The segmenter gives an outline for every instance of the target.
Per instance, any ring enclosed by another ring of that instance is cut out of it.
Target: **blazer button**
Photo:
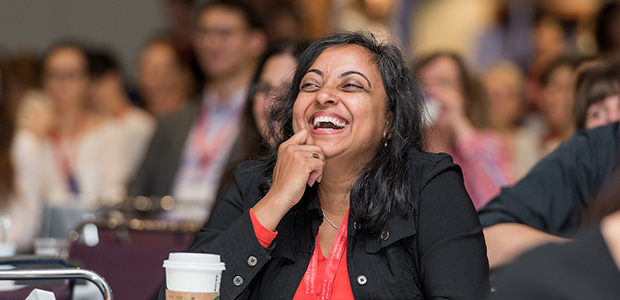
[[[254,266],[257,264],[257,258],[254,256],[250,256],[247,261],[248,265],[253,267]]]
[[[385,241],[388,240],[389,236],[389,232],[387,231],[382,231],[381,235],[381,239]]]
[[[236,286],[241,286],[243,283],[243,278],[240,276],[235,276],[233,279],[233,284]]]
[[[357,230],[361,229],[361,225],[356,222],[354,222],[353,225],[354,229]]]
[[[360,285],[365,285],[367,282],[367,280],[366,276],[362,275],[359,275],[357,278],[357,283]]]

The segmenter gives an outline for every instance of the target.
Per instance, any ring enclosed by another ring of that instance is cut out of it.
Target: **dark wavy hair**
[[[379,71],[386,94],[386,109],[391,117],[388,124],[388,134],[375,148],[374,154],[363,168],[350,193],[350,213],[352,220],[358,223],[365,232],[379,231],[393,211],[403,214],[412,213],[414,206],[409,197],[409,172],[407,164],[408,154],[413,148],[421,151],[423,144],[422,105],[423,95],[421,86],[408,67],[400,49],[392,43],[378,41],[373,34],[362,32],[336,34],[314,42],[300,55],[297,67],[290,88],[274,105],[269,121],[270,133],[276,147],[293,136],[293,106],[300,90],[301,80],[314,62],[325,49],[346,45],[357,45],[366,49],[371,55],[374,63]],[[275,148],[271,155],[265,158],[267,162],[266,180],[260,187],[265,194],[271,185],[271,179],[277,158],[277,152]],[[306,205],[316,190],[316,184],[313,188],[307,187],[304,197],[300,201],[297,207]]]
[[[600,102],[610,96],[620,94],[620,65],[616,62],[587,68],[578,74],[575,86],[575,101],[573,105],[573,114],[575,118],[575,124],[578,130],[586,127],[586,123],[588,108],[592,105]]]

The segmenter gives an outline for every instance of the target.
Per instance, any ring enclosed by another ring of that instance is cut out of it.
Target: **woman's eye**
[[[343,90],[348,91],[356,91],[361,89],[363,90],[364,88],[360,85],[352,83],[348,83],[343,85]]]
[[[318,90],[318,85],[314,84],[316,83],[306,82],[308,83],[303,83],[301,86],[301,90],[308,92],[314,91]]]

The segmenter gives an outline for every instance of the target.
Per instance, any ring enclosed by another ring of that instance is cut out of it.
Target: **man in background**
[[[199,63],[207,79],[200,99],[193,101],[183,109],[160,120],[145,159],[129,191],[130,195],[156,196],[161,197],[169,195],[175,199],[175,206],[165,218],[200,221],[205,220],[215,200],[215,195],[223,169],[231,152],[239,130],[245,100],[256,64],[266,45],[266,39],[262,21],[256,15],[253,9],[244,2],[216,0],[207,2],[197,9],[194,21],[195,31],[193,40]]]

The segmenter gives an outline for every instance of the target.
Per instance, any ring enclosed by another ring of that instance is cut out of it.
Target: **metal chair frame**
[[[90,281],[95,284],[102,294],[104,300],[113,300],[113,296],[109,285],[106,280],[94,271],[82,269],[75,267],[63,256],[20,256],[4,258],[0,260],[0,264],[7,264],[16,265],[49,263],[58,264],[62,266],[66,266],[65,268],[33,269],[11,270],[0,270],[0,280],[42,280],[65,279],[84,279]]]

